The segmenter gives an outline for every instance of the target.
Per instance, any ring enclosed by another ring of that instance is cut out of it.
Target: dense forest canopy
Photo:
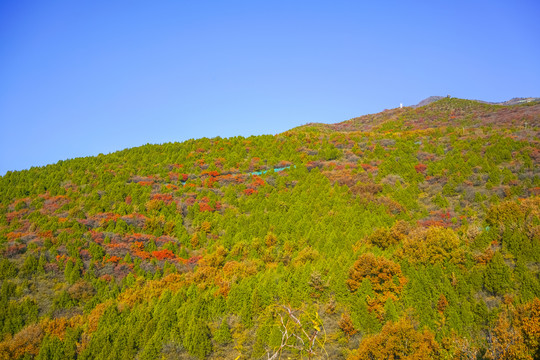
[[[0,359],[265,359],[272,358],[397,359],[540,359],[540,148],[539,144],[540,102],[503,106],[445,97],[424,107],[389,110],[332,125],[310,124],[277,135],[189,140],[184,142],[142,146],[104,155],[61,161],[53,165],[5,174],[0,180]]]

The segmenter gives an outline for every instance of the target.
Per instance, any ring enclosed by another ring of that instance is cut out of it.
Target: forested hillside
[[[332,125],[309,124],[278,135],[190,140],[182,143],[142,146],[105,155],[61,161],[54,165],[6,174],[0,178],[0,359],[266,359],[270,358],[391,359],[540,359],[540,143],[540,102],[503,106],[445,97],[426,106],[389,110]]]

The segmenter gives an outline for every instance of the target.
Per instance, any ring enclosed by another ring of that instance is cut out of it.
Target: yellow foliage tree
[[[436,226],[410,234],[403,242],[403,247],[398,254],[403,258],[414,264],[419,263],[428,264],[443,263],[447,261],[454,263],[460,263],[464,261],[464,254],[459,237],[452,229]]]

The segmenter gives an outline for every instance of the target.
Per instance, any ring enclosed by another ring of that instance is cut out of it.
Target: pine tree
[[[26,258],[21,270],[21,274],[24,276],[34,275],[38,267],[38,259],[33,255],[29,254]]]
[[[223,319],[219,327],[216,332],[214,337],[215,341],[219,344],[225,345],[231,342],[232,341],[232,337],[228,323],[226,318],[223,318]]]
[[[184,336],[183,343],[184,346],[190,354],[199,358],[199,359],[203,359],[212,352],[211,334],[207,324],[198,318],[192,317]]]
[[[63,360],[66,358],[63,349],[63,343],[57,336],[47,335],[44,339],[41,346],[40,351],[37,357],[38,360]]]
[[[500,252],[496,252],[490,262],[487,266],[484,276],[484,287],[489,291],[494,294],[501,295],[505,293],[510,287],[510,268],[506,265],[502,256]]]
[[[388,298],[385,303],[384,312],[384,319],[387,321],[397,321],[399,317],[398,314],[394,301],[390,298]]]

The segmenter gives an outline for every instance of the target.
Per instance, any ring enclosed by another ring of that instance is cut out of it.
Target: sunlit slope
[[[445,97],[420,108],[393,109],[331,125],[310,124],[273,136],[200,139],[160,145],[146,145],[105,155],[61,161],[56,164],[8,174],[0,178],[0,358],[13,359],[205,359],[327,358],[331,359],[414,358],[536,358],[540,336],[540,252],[539,103],[503,106]]]

